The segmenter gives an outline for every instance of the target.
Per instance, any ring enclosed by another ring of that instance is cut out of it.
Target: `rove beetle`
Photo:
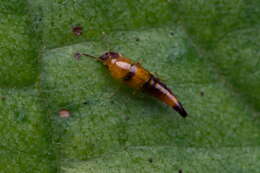
[[[82,55],[94,58],[102,63],[107,66],[113,78],[117,79],[128,85],[130,87],[135,89],[142,90],[157,98],[166,104],[170,106],[180,114],[184,119],[187,115],[187,113],[180,102],[179,102],[177,98],[170,89],[157,78],[150,72],[142,67],[139,63],[134,62],[130,59],[123,56],[119,53],[113,52],[107,52],[99,57],[97,57],[84,53],[80,55]]]

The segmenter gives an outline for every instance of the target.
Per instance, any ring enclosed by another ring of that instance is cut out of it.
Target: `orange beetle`
[[[132,88],[142,90],[157,98],[177,111],[182,117],[186,117],[187,113],[180,102],[179,102],[177,98],[168,87],[164,84],[157,78],[147,70],[142,67],[139,63],[134,63],[131,59],[124,57],[119,53],[113,52],[107,52],[98,58],[91,55],[86,54],[82,54],[82,55],[91,57],[97,59],[97,60],[102,62],[105,66],[107,66],[113,78],[123,81],[126,84]]]

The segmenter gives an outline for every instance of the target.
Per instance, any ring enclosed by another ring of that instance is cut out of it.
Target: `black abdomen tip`
[[[188,115],[187,113],[181,104],[180,103],[172,108],[175,110],[184,118]]]

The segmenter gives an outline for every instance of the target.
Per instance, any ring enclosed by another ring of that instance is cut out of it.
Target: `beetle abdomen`
[[[152,74],[150,78],[145,84],[144,83],[143,89],[146,93],[147,92],[160,100],[166,104],[170,106],[178,112],[179,112],[181,116],[185,117],[187,116],[187,112],[184,109],[182,105],[178,100],[177,98],[168,87],[164,84],[157,78],[155,78]]]

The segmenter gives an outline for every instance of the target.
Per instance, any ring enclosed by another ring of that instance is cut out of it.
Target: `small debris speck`
[[[130,119],[129,116],[126,116],[125,119],[127,121]]]
[[[80,60],[81,54],[77,52],[77,53],[74,54],[74,58],[78,60]]]
[[[59,116],[62,118],[66,118],[70,117],[70,112],[69,111],[65,109],[61,109],[59,112]]]
[[[173,36],[174,34],[174,32],[170,32],[170,35]]]
[[[77,36],[78,36],[82,35],[83,31],[83,28],[80,26],[75,26],[74,28],[73,26],[72,32]]]
[[[2,101],[6,100],[6,97],[5,96],[0,96],[0,100],[4,100]]]
[[[204,92],[202,90],[200,93],[201,96],[204,96]]]
[[[136,38],[137,43],[139,41],[141,40],[138,38]]]
[[[182,169],[179,169],[178,173],[183,173]]]

